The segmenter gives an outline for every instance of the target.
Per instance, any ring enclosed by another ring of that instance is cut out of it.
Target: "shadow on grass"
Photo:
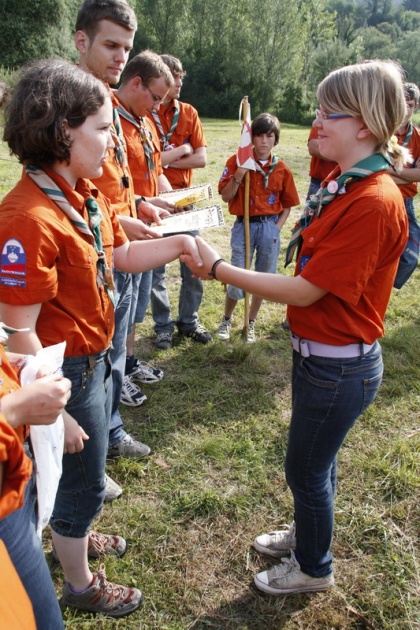
[[[305,609],[309,601],[309,597],[305,595],[288,596],[276,598],[260,594],[251,584],[249,594],[237,598],[204,615],[188,626],[188,630],[263,630],[281,630],[290,620],[293,615]]]
[[[195,427],[228,426],[242,418],[248,418],[254,415],[272,415],[277,413],[280,402],[288,400],[290,384],[290,352],[288,339],[272,340],[261,340],[251,346],[238,341],[226,345],[217,341],[203,346],[181,337],[173,349],[153,358],[153,362],[165,371],[164,381],[141,388],[149,398],[145,405],[137,408],[120,407],[124,422],[133,435],[140,434],[142,440],[159,441],[159,448],[163,448],[168,440],[172,440],[173,432]],[[149,340],[142,338],[141,343],[143,351]],[[147,354],[143,352],[138,355],[143,357]]]

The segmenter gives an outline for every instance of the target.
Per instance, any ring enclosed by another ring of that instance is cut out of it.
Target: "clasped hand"
[[[190,254],[182,254],[179,259],[186,264],[193,273],[195,277],[199,277],[203,280],[208,280],[215,279],[211,275],[211,271],[214,263],[220,258],[218,252],[205,241],[201,237],[197,236],[195,240],[202,263],[200,266]]]

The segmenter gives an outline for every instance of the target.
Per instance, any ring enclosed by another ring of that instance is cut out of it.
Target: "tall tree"
[[[3,66],[8,67],[18,67],[27,62],[45,57],[59,56],[74,59],[75,53],[72,43],[71,31],[76,15],[75,0],[21,0],[13,3],[7,0],[0,0],[0,14],[2,18],[2,36],[0,40],[0,59]]]

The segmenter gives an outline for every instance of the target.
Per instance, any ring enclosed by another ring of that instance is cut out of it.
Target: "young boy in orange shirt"
[[[249,211],[250,233],[250,250],[251,262],[255,253],[255,271],[275,273],[280,252],[280,232],[290,212],[291,207],[300,203],[292,174],[288,166],[271,151],[278,144],[280,133],[280,123],[276,117],[268,113],[262,113],[254,119],[251,127],[256,171],[250,171],[250,190]],[[232,255],[231,262],[235,267],[245,268],[245,233],[243,220],[244,210],[244,188],[243,179],[247,169],[238,167],[235,154],[229,158],[219,182],[219,191],[223,200],[228,203],[230,213],[237,217],[232,229],[231,238]],[[227,289],[224,318],[216,333],[220,339],[229,340],[232,323],[232,316],[238,300],[244,298],[244,291],[229,284]],[[253,295],[250,309],[247,342],[251,343],[255,341],[254,323],[263,300],[260,296]]]

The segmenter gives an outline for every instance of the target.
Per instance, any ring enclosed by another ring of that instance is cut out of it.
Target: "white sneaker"
[[[120,401],[123,405],[134,407],[139,406],[147,400],[147,396],[142,392],[138,386],[131,381],[130,377],[125,376],[123,382],[121,394]]]
[[[332,573],[322,577],[316,578],[302,572],[293,551],[290,551],[290,558],[282,558],[280,565],[276,565],[267,571],[263,571],[255,576],[254,582],[257,588],[262,591],[271,595],[280,595],[304,592],[323,591],[334,585],[334,577]]]
[[[247,335],[247,343],[253,343],[256,341],[255,330],[255,320],[249,320]]]
[[[120,497],[123,491],[123,489],[113,480],[109,476],[105,474],[105,496],[104,501],[108,502],[116,499]]]
[[[257,537],[254,542],[255,549],[261,553],[274,557],[280,557],[288,555],[290,551],[296,548],[296,526],[294,520],[291,525],[284,525],[285,529],[263,534]]]
[[[225,340],[229,340],[230,336],[230,331],[232,324],[232,318],[228,318],[224,317],[221,324],[218,329],[217,328],[216,334],[220,339]]]
[[[145,362],[134,359],[129,365],[126,361],[126,371],[125,376],[130,378],[133,382],[137,381],[141,383],[151,384],[158,382],[162,379],[164,374],[162,370],[151,365]]]

